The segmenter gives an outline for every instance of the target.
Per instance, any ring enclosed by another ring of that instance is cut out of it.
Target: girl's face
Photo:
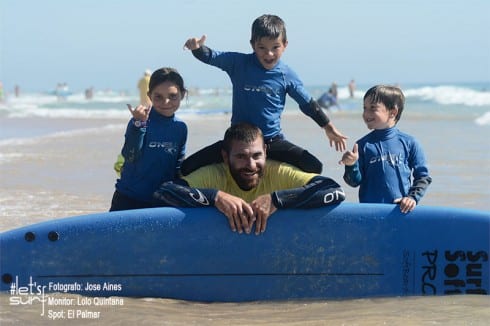
[[[372,99],[368,98],[364,102],[363,119],[369,129],[374,129],[378,130],[392,128],[396,123],[395,118],[397,113],[397,109],[389,110],[387,108],[382,102],[374,103],[373,104]]]
[[[263,37],[256,41],[252,46],[253,49],[259,61],[264,68],[268,70],[274,68],[280,59],[287,46],[287,42],[283,43],[282,40],[282,36],[278,37],[279,38],[274,39]]]
[[[171,117],[177,110],[179,108],[182,97],[179,87],[174,83],[170,81],[166,81],[157,85],[148,95],[152,102],[153,106],[153,110],[156,110],[160,114],[166,117]]]

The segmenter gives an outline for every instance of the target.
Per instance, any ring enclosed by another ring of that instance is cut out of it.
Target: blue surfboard
[[[0,233],[0,270],[2,291],[25,289],[47,292],[68,292],[91,296],[159,297],[201,301],[234,301],[305,299],[334,299],[393,296],[466,294],[489,294],[490,212],[476,210],[421,206],[408,214],[402,214],[396,205],[342,203],[336,206],[305,210],[279,210],[270,218],[266,232],[260,236],[234,233],[229,228],[226,218],[214,208],[200,209],[157,208],[95,214],[52,220]]]

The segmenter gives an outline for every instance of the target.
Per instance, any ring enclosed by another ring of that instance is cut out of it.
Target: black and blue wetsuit
[[[122,151],[125,160],[120,178],[116,181],[115,190],[110,211],[152,207],[152,196],[154,191],[164,182],[176,179],[179,175],[180,167],[185,155],[185,147],[187,139],[187,127],[185,123],[174,116],[168,117],[159,114],[155,110],[151,110],[146,127],[141,128],[135,127],[133,118],[129,121],[125,136],[125,141]]]
[[[246,54],[234,52],[221,52],[212,50],[204,45],[193,51],[194,56],[201,61],[224,70],[230,77],[233,87],[232,111],[231,124],[247,122],[260,128],[264,135],[265,141],[268,146],[267,151],[269,158],[289,163],[298,167],[307,172],[320,173],[322,169],[322,163],[315,157],[302,148],[285,140],[281,130],[281,115],[285,107],[286,95],[291,96],[299,105],[301,111],[312,118],[319,126],[324,127],[330,121],[323,111],[313,98],[309,95],[296,73],[280,60],[274,68],[268,70],[263,67],[257,58],[255,53]],[[182,172],[185,176],[201,166],[221,161],[220,149],[222,144],[218,142],[200,151],[186,159],[182,166]]]

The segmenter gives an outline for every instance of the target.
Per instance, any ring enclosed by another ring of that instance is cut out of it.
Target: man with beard
[[[266,160],[266,147],[261,130],[257,127],[246,123],[240,123],[234,125],[227,130],[224,137],[222,151],[223,163],[205,166],[184,177],[181,185],[174,182],[165,182],[153,195],[159,205],[185,207],[199,207],[214,206],[226,216],[233,231],[250,233],[255,222],[255,235],[265,232],[268,218],[278,209],[289,208],[312,208],[341,203],[346,197],[340,185],[333,180],[314,173],[308,173],[286,163],[272,160]]]

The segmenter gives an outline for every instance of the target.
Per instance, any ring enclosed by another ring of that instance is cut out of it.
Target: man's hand
[[[417,204],[415,200],[413,198],[409,197],[402,197],[404,198],[399,198],[394,200],[395,205],[396,204],[399,204],[401,212],[406,214],[406,213],[410,212],[415,208]]]
[[[329,139],[329,142],[331,147],[335,144],[336,151],[345,151],[346,147],[346,141],[347,137],[340,133],[330,121],[328,124],[323,127],[325,130],[326,134]]]
[[[192,38],[188,39],[184,45],[184,49],[195,50],[199,48],[204,44],[206,39],[206,35],[203,35],[200,39],[196,38]]]
[[[261,233],[265,232],[268,218],[278,209],[275,206],[272,202],[272,198],[270,194],[265,194],[267,195],[262,195],[256,198],[251,204],[254,213],[256,218],[255,234],[258,235]],[[249,226],[252,227],[253,223]]]
[[[244,229],[246,233],[251,233],[251,228],[255,220],[255,216],[251,206],[242,199],[229,194],[222,191],[218,191],[215,200],[215,207],[225,215],[228,219],[230,227],[234,233],[235,232],[242,233]]]

